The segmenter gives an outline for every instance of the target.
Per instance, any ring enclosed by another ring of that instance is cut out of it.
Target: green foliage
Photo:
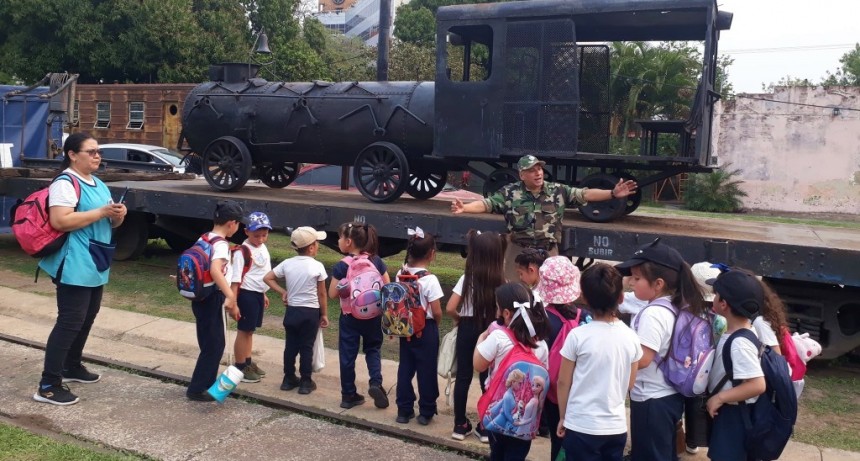
[[[435,15],[428,9],[423,7],[416,9],[405,9],[401,7],[397,10],[401,12],[396,17],[394,27],[394,34],[396,38],[404,42],[421,46],[432,46],[435,42]]]
[[[827,72],[827,77],[823,80],[822,85],[831,86],[839,85],[846,86],[860,86],[860,44],[858,42],[852,50],[844,54],[840,59],[841,67],[832,73]]]
[[[415,80],[422,81],[430,81],[435,80],[435,45],[421,45],[395,40],[390,52],[389,75],[390,79],[394,81],[402,80],[409,81]]]
[[[142,460],[147,458],[116,452],[110,452],[102,446],[97,450],[86,447],[82,444],[59,442],[48,437],[35,435],[23,429],[3,423],[0,427],[0,455],[0,459],[6,460],[48,461],[53,460],[76,461],[121,461]]]
[[[736,169],[729,169],[731,165],[727,164],[709,174],[695,174],[690,176],[684,196],[685,208],[692,210],[710,212],[719,212],[723,213],[740,211],[743,205],[742,198],[748,196],[740,187],[742,181],[735,178],[741,171]]]

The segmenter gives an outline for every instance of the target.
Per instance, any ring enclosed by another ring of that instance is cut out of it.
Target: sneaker
[[[342,400],[340,406],[340,407],[345,409],[349,409],[362,404],[365,403],[365,397],[357,393],[347,396],[342,396]]]
[[[312,392],[318,388],[316,384],[310,377],[305,379],[301,379],[298,392],[300,394],[306,395]]]
[[[389,400],[387,394],[381,386],[373,385],[369,387],[368,393],[374,400],[374,405],[378,408],[383,409],[389,407]]]
[[[280,387],[281,390],[285,391],[289,391],[299,387],[300,383],[300,379],[294,375],[290,376],[286,374]]]
[[[477,438],[478,438],[481,443],[485,443],[488,444],[489,442],[489,438],[486,430],[480,424],[475,428],[474,433]]]
[[[251,366],[246,366],[243,370],[243,376],[240,382],[247,383],[257,383],[261,381],[261,376],[255,372]]]
[[[211,396],[208,392],[204,391],[205,392],[197,393],[187,392],[186,395],[189,400],[200,402],[212,402],[216,400]]]
[[[466,437],[473,432],[473,428],[470,422],[467,422],[461,425],[455,425],[451,437],[456,440],[461,441],[465,440]]]
[[[85,366],[81,365],[80,366],[65,370],[62,371],[63,383],[71,382],[88,383],[97,383],[100,379],[100,375],[88,371]]]
[[[79,399],[76,395],[72,394],[68,386],[62,384],[60,385],[55,385],[45,388],[40,387],[33,396],[33,400],[40,402],[63,406],[75,404],[79,402]]]
[[[396,422],[401,424],[405,424],[409,423],[410,420],[415,417],[414,411],[413,413],[405,414],[398,413],[398,415],[396,418]]]
[[[252,370],[262,378],[266,376],[266,372],[260,368],[259,367],[257,363],[252,361],[250,365],[249,366]]]
[[[687,445],[685,447],[687,453],[691,454],[695,454],[698,453],[699,449],[697,446],[693,446]]]

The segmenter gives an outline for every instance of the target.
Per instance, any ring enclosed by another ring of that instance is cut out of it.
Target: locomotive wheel
[[[641,203],[642,197],[642,188],[637,186],[636,192],[632,195],[626,197],[626,206],[624,214],[630,214],[638,208]],[[618,175],[625,180],[632,180],[636,181],[636,179],[631,173],[623,172]]]
[[[203,157],[203,174],[210,186],[219,191],[233,191],[241,189],[250,177],[252,165],[252,159],[249,151],[242,141],[232,136],[225,136],[215,140],[206,147]]]
[[[259,178],[264,184],[272,188],[283,188],[290,184],[297,176],[301,168],[301,164],[296,162],[279,162],[275,163],[265,163],[258,166]]]
[[[493,171],[484,183],[483,192],[484,197],[488,197],[493,194],[506,185],[520,180],[519,174],[516,170],[508,168],[502,168]]]
[[[598,202],[590,202],[586,205],[581,205],[578,207],[583,216],[589,220],[595,222],[603,223],[611,221],[625,214],[627,207],[627,201],[622,199],[610,199],[610,200]],[[607,174],[594,174],[588,176],[581,181],[578,187],[583,187],[601,189],[611,189],[618,183],[618,177]]]
[[[376,203],[389,203],[400,197],[408,187],[409,169],[407,159],[399,147],[391,143],[385,142],[377,142],[366,147],[358,156],[353,169],[354,183],[362,194],[369,200]]]
[[[442,170],[430,171],[422,168],[420,171],[410,173],[406,190],[409,195],[420,200],[425,200],[436,196],[443,190],[446,184],[447,176],[447,171]]]

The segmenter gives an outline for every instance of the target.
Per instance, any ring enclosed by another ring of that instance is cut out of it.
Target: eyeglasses
[[[77,151],[80,153],[85,153],[89,155],[90,157],[94,157],[97,155],[101,156],[103,152],[101,149],[90,149],[86,150]]]

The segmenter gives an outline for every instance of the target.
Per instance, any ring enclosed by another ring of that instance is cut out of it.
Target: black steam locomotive
[[[213,188],[224,191],[239,190],[256,170],[257,176],[269,187],[283,188],[295,179],[302,162],[353,166],[353,180],[363,195],[373,202],[391,202],[405,193],[419,199],[432,198],[444,188],[448,171],[470,170],[485,180],[485,194],[519,178],[510,165],[526,152],[547,160],[548,175],[558,181],[588,187],[609,187],[635,170],[648,171],[650,176],[637,179],[642,187],[682,172],[710,170],[712,105],[720,96],[714,91],[718,33],[730,27],[732,14],[718,11],[715,0],[538,0],[443,7],[437,11],[437,58],[435,82],[270,82],[256,76],[258,67],[240,62],[211,66],[210,81],[197,86],[186,99],[183,114],[183,137],[192,151],[202,155],[204,176]],[[609,51],[606,41],[642,41],[692,40],[704,43],[702,74],[688,120],[639,120],[643,133],[639,156],[608,155],[610,118]],[[642,197],[589,204],[580,210],[591,219],[605,221],[633,211]],[[677,138],[677,154],[658,155],[657,140],[663,135]],[[579,179],[577,172],[582,167],[598,168],[600,172]]]

